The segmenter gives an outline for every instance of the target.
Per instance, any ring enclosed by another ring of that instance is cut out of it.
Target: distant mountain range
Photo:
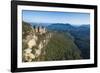
[[[45,26],[46,27],[52,24],[53,23],[34,23],[36,22],[32,23],[34,22],[30,23],[33,27],[34,25],[39,26]]]
[[[52,24],[48,26],[47,25],[47,29],[55,31],[59,31],[59,32],[63,31],[64,32],[68,32],[72,34],[73,36],[77,36],[78,39],[78,35],[80,37],[86,37],[84,38],[88,37],[89,39],[90,33],[90,25],[88,23],[87,25],[85,24],[86,25],[74,26],[70,24],[61,24],[57,23],[59,24]]]
[[[73,25],[66,23],[68,24],[55,23],[57,24],[52,24],[47,27],[48,29],[53,30],[61,31],[65,31],[68,30],[66,31],[70,30],[74,30],[78,28],[79,29],[87,29],[91,26],[88,24],[78,26],[76,25],[77,26]]]

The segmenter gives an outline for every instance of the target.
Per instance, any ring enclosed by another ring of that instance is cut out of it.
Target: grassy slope
[[[23,21],[22,24],[22,32],[24,32],[23,36],[22,34],[23,38],[24,38],[28,35],[31,30],[32,30],[31,25]]]
[[[80,52],[76,45],[74,43],[72,39],[68,37],[70,37],[71,36],[66,34],[66,38],[65,35],[60,33],[61,34],[57,33],[54,33],[50,41],[46,47],[46,53],[45,60],[67,60],[80,59],[81,57],[80,56]]]

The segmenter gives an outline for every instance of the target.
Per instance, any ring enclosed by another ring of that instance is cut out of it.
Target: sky
[[[27,10],[23,10],[22,13],[22,17],[23,21],[33,23],[31,22],[35,23],[33,22],[40,23],[69,23],[75,25],[90,24],[90,14],[88,13],[82,13],[68,12],[57,12],[45,11],[41,11]]]

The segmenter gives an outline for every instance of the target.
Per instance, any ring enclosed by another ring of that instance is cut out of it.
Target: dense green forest
[[[46,50],[45,60],[51,61],[49,60],[70,60],[81,59],[80,55],[81,51],[80,53],[79,49],[75,44],[72,38],[70,38],[71,36],[66,33],[66,35],[63,34],[65,33],[61,33],[55,32],[57,33],[53,33],[53,35],[50,41],[46,47],[45,46]]]

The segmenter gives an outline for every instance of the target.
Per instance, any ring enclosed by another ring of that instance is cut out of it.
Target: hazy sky
[[[88,13],[82,13],[68,12],[54,12],[42,11],[38,11],[30,10],[32,11],[28,10],[23,10],[22,14],[23,18],[23,21],[29,22],[33,22],[46,23],[69,23],[75,25],[73,24],[77,25],[76,24],[78,25],[85,24],[90,24],[90,14]]]

